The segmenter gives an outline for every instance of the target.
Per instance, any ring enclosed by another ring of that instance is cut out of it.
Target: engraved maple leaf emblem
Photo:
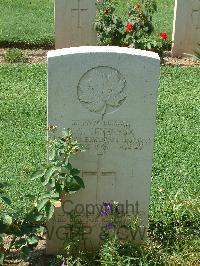
[[[103,116],[107,113],[109,113],[119,108],[126,98],[127,94],[125,89],[126,85],[126,81],[122,75],[119,71],[113,68],[109,67],[105,67],[101,66],[103,67],[98,67],[90,70],[83,75],[79,83],[78,88],[78,97],[82,105],[90,111],[98,113]]]

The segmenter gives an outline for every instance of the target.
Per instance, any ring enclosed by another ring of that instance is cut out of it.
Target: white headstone
[[[145,237],[148,224],[148,218],[154,136],[156,121],[157,91],[159,79],[160,60],[156,53],[127,48],[111,47],[78,47],[48,52],[48,124],[57,125],[60,129],[71,128],[77,139],[88,147],[87,151],[73,160],[74,165],[81,170],[81,175],[85,183],[85,188],[73,195],[67,196],[62,207],[56,209],[56,214],[48,225],[47,253],[52,254],[58,253],[69,234],[69,228],[64,226],[69,223],[69,212],[75,209],[79,214],[87,232],[82,241],[85,249],[95,250],[101,242],[101,232],[110,218],[108,217],[101,218],[98,207],[104,202],[118,201],[126,216],[138,215],[141,220],[141,228],[134,233],[122,226],[117,234],[124,239],[129,238],[135,241],[140,241]]]
[[[175,12],[174,23],[173,38],[172,55],[175,56],[180,56],[184,54],[193,54],[198,50],[200,43],[200,0],[176,0],[175,3]]]
[[[55,0],[55,45],[56,49],[70,47],[75,47],[85,45],[96,45],[97,40],[97,36],[93,26],[94,20],[96,13],[96,6],[95,4],[96,0]]]

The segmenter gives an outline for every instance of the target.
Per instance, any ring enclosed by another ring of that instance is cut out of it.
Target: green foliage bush
[[[127,10],[127,15],[123,18],[119,17],[116,11],[120,2],[116,0],[105,0],[97,3],[97,14],[94,26],[97,32],[98,40],[98,45],[111,45],[124,46],[138,48],[147,50],[151,50],[157,52],[161,54],[164,49],[169,49],[170,45],[167,34],[163,35],[163,33],[158,34],[156,39],[151,37],[153,32],[154,32],[154,28],[152,20],[152,16],[157,9],[156,0],[144,0],[134,5],[130,0]]]

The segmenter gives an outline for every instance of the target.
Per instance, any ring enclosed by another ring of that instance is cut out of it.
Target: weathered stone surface
[[[55,0],[55,43],[56,49],[70,47],[75,47],[85,45],[96,45],[97,39],[95,30],[93,28],[93,24],[96,13],[96,6],[95,4],[96,0]]]
[[[109,215],[104,217],[100,216],[102,202],[119,202],[122,215],[118,235],[123,239],[131,239],[135,241],[140,241],[145,237],[148,224],[148,218],[150,191],[153,148],[156,117],[157,92],[159,77],[159,58],[157,54],[150,52],[126,48],[112,47],[79,47],[52,51],[48,52],[48,123],[59,126],[60,130],[64,128],[71,128],[79,141],[87,146],[88,150],[73,160],[73,164],[81,170],[81,175],[85,183],[85,188],[75,194],[67,196],[61,208],[57,208],[54,218],[49,222],[48,227],[49,236],[47,242],[47,253],[56,254],[63,248],[64,240],[69,237],[70,229],[64,225],[69,224],[69,212],[75,209],[79,214],[86,231],[81,242],[83,247],[90,250],[95,250],[101,242],[102,232],[111,219]],[[131,232],[124,226],[129,216],[139,216],[141,220],[141,229]]]
[[[175,8],[174,15],[175,13],[174,22],[173,38],[172,55],[175,56],[180,56],[184,54],[194,54],[197,49],[199,48],[200,42],[200,0],[176,0],[175,3]]]

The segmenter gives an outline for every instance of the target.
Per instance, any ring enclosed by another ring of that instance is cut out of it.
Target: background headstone
[[[184,53],[189,54],[194,54],[196,50],[197,51],[199,47],[198,44],[200,45],[200,0],[176,0],[175,3],[175,9],[173,37],[172,55],[175,56],[180,56],[184,54]]]
[[[81,174],[85,183],[85,188],[75,194],[67,196],[61,208],[57,208],[54,217],[48,224],[47,254],[56,254],[61,250],[65,239],[71,234],[65,224],[69,224],[69,212],[74,209],[79,213],[82,222],[87,230],[82,242],[83,248],[95,250],[101,242],[101,232],[110,218],[100,216],[98,207],[104,202],[118,201],[126,216],[140,216],[142,227],[137,231],[132,233],[122,226],[118,233],[124,239],[128,238],[135,241],[140,241],[145,237],[148,224],[148,218],[153,148],[156,119],[157,93],[159,74],[160,62],[157,54],[150,52],[127,48],[111,47],[79,47],[48,52],[48,124],[57,125],[60,129],[71,128],[76,138],[88,147],[87,151],[79,155],[73,162],[74,166],[82,170]]]
[[[56,49],[69,47],[73,47],[85,45],[96,45],[97,39],[97,35],[93,27],[94,20],[96,13],[96,0],[55,0],[55,45]]]

